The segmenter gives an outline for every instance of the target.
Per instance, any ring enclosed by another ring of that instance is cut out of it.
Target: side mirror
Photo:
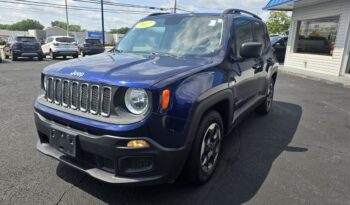
[[[240,56],[244,58],[256,58],[261,57],[262,53],[262,49],[263,47],[262,43],[256,42],[247,42],[242,44],[240,50]]]

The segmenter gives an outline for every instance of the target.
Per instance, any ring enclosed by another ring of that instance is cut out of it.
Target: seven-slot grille
[[[96,115],[101,115],[107,118],[110,114],[110,110],[112,97],[112,88],[108,86],[105,86],[83,82],[52,77],[48,77],[46,80],[46,94],[45,96],[48,102],[71,109],[78,110],[82,112],[87,112]]]

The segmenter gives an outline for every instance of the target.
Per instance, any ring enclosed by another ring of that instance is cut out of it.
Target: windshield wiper
[[[153,52],[150,54],[157,56],[161,56],[172,57],[176,57],[174,58],[179,57],[177,55],[163,52]]]

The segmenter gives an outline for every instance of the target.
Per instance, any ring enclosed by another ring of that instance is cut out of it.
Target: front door
[[[257,63],[257,59],[241,59],[243,60],[238,60],[233,63],[232,66],[231,74],[235,82],[235,86],[231,88],[235,94],[235,102],[234,106],[236,111],[242,108],[247,104],[252,101],[257,94],[258,81],[255,75],[256,71],[254,67]],[[250,42],[254,42],[254,38],[252,26],[252,21],[248,19],[239,19],[234,21],[233,27],[235,35],[234,36],[233,43],[231,46],[233,50],[233,56],[240,57],[240,48],[243,43]]]

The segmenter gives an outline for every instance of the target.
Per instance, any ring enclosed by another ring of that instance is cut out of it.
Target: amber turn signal
[[[132,140],[128,142],[127,145],[128,148],[148,148],[151,146],[144,140]]]
[[[161,108],[164,110],[168,108],[170,99],[170,90],[168,89],[164,90],[163,89],[162,95]]]

